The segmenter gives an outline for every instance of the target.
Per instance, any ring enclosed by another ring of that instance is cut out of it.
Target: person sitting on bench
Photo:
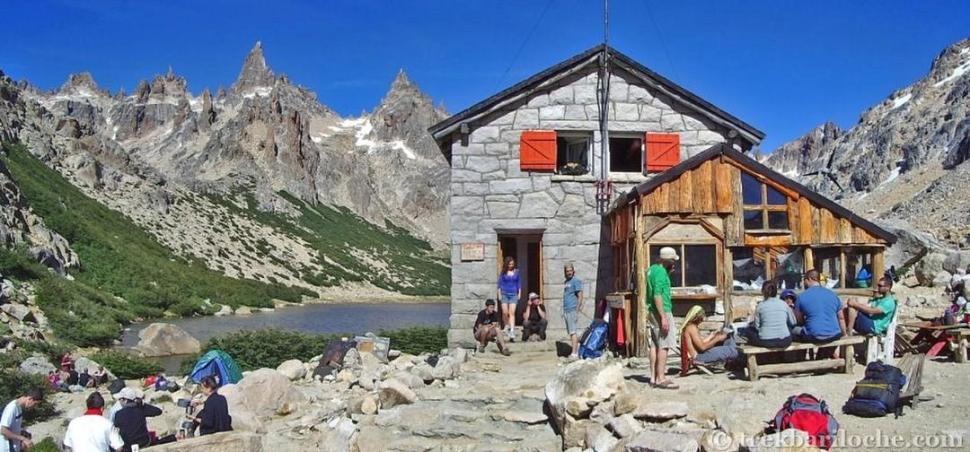
[[[706,338],[701,338],[699,326],[704,320],[704,312],[702,307],[694,305],[689,311],[681,327],[682,345],[681,353],[688,357],[692,357],[694,363],[705,364],[725,363],[738,358],[737,345],[731,333],[721,330],[710,333]]]
[[[847,300],[848,324],[852,325],[855,332],[866,335],[874,335],[881,336],[887,333],[888,327],[892,320],[896,310],[896,302],[891,293],[893,282],[889,277],[883,277],[877,282],[875,294],[866,304],[853,299]]]
[[[795,318],[793,312],[786,302],[778,298],[777,282],[769,281],[762,285],[762,293],[764,300],[757,305],[753,320],[750,327],[740,329],[739,331],[751,344],[767,348],[785,348],[791,345],[792,338],[790,329],[795,326]]]
[[[797,297],[795,305],[795,316],[800,326],[796,326],[792,331],[795,339],[800,342],[823,343],[839,339],[846,331],[845,318],[841,301],[834,291],[825,287],[820,284],[820,273],[813,269],[806,272],[804,282],[806,289]],[[838,350],[836,350],[834,358],[838,358]]]

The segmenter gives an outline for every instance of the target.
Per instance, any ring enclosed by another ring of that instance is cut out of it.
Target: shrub
[[[74,347],[69,344],[54,341],[50,342],[42,341],[30,341],[18,338],[14,340],[17,345],[17,349],[26,355],[37,353],[44,355],[49,361],[57,366],[65,353],[73,352]]]
[[[162,371],[163,367],[156,361],[117,351],[100,351],[90,358],[102,365],[117,377],[124,379],[140,379],[158,372]]]
[[[379,332],[379,336],[384,336],[390,338],[391,342],[391,348],[399,350],[403,352],[417,355],[423,353],[437,353],[441,350],[447,347],[447,328],[443,327],[416,326],[395,330],[387,331],[383,330]]]
[[[336,334],[328,335],[316,335],[277,329],[267,329],[252,331],[240,331],[221,336],[215,337],[209,340],[204,350],[219,349],[229,354],[243,370],[252,370],[260,368],[275,368],[284,361],[291,359],[298,359],[306,361],[317,355],[322,354],[327,343],[340,337]]]
[[[60,450],[56,443],[54,439],[50,437],[47,437],[39,442],[34,444],[34,447],[29,450],[32,452],[59,452]]]
[[[32,375],[14,370],[0,370],[0,400],[2,400],[4,405],[10,401],[23,395],[32,388],[37,387],[42,388],[46,394],[50,392],[48,384],[45,377],[40,375]],[[45,397],[45,401],[32,410],[25,412],[25,416],[26,420],[33,422],[45,420],[50,418],[57,414],[52,404]]]

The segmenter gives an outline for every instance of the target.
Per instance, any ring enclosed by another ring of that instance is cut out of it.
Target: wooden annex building
[[[637,186],[615,202],[609,215],[610,235],[614,270],[612,285],[614,297],[637,298],[629,305],[628,352],[644,355],[646,344],[646,314],[644,308],[645,268],[655,261],[661,247],[672,246],[679,252],[681,267],[672,274],[675,315],[682,315],[692,305],[701,303],[711,315],[722,310],[727,321],[746,317],[760,298],[760,283],[776,277],[785,288],[801,289],[803,271],[816,268],[828,279],[826,284],[841,295],[869,296],[871,280],[855,280],[864,266],[871,275],[882,275],[884,271],[884,250],[896,240],[892,234],[729,146],[719,144],[689,158]]]

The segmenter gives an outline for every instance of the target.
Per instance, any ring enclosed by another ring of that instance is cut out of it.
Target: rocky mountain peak
[[[94,80],[92,75],[88,72],[83,72],[75,74],[71,74],[66,82],[61,87],[58,91],[59,94],[72,95],[70,94],[88,96],[107,95],[109,94],[99,88]]]
[[[847,132],[831,121],[827,121],[813,129],[801,137],[791,142],[784,144],[769,155],[766,160],[769,165],[791,177],[798,176],[810,172],[827,168],[829,162],[825,150]]]
[[[256,87],[272,87],[275,81],[273,72],[268,67],[264,56],[261,42],[257,41],[255,45],[246,58],[238,78],[232,88],[237,92]]]
[[[966,38],[944,49],[934,60],[931,66],[930,74],[945,76],[961,65],[966,65],[970,60],[970,38]]]
[[[407,75],[402,68],[396,76],[387,93],[372,116],[372,123],[378,138],[385,141],[402,140],[412,147],[427,152],[425,157],[434,158],[439,154],[426,131],[429,126],[445,118],[447,114],[435,108],[432,101]]]

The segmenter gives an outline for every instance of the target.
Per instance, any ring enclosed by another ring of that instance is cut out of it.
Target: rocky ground
[[[513,344],[515,353],[505,358],[492,346],[484,353],[455,349],[435,357],[400,354],[384,364],[369,353],[348,352],[343,370],[322,378],[313,374],[318,362],[287,361],[275,369],[247,372],[241,382],[220,389],[227,397],[237,433],[179,444],[197,450],[315,450],[352,451],[477,450],[555,451],[572,448],[594,450],[738,450],[738,439],[754,437],[789,395],[807,392],[826,400],[842,426],[842,440],[834,450],[858,450],[864,435],[879,441],[904,441],[882,450],[924,450],[915,441],[947,439],[956,451],[968,447],[956,441],[970,441],[964,415],[970,408],[970,394],[966,390],[965,367],[943,359],[925,362],[923,399],[915,410],[907,408],[901,418],[862,419],[839,413],[855,382],[862,378],[863,366],[857,366],[853,375],[834,373],[765,378],[753,383],[736,374],[694,375],[675,379],[681,387],[676,391],[651,388],[646,381],[646,360],[610,358],[573,362],[556,356],[552,341],[544,343]],[[51,436],[59,440],[69,419],[82,413],[85,393],[53,395],[62,417],[30,427],[38,437]],[[192,396],[185,390],[172,394],[146,391],[146,398],[162,407],[166,414],[149,422],[160,433],[175,431],[183,411],[175,406],[175,400]],[[901,288],[903,319],[940,310],[941,298],[925,290]],[[782,450],[752,447],[747,450]]]

